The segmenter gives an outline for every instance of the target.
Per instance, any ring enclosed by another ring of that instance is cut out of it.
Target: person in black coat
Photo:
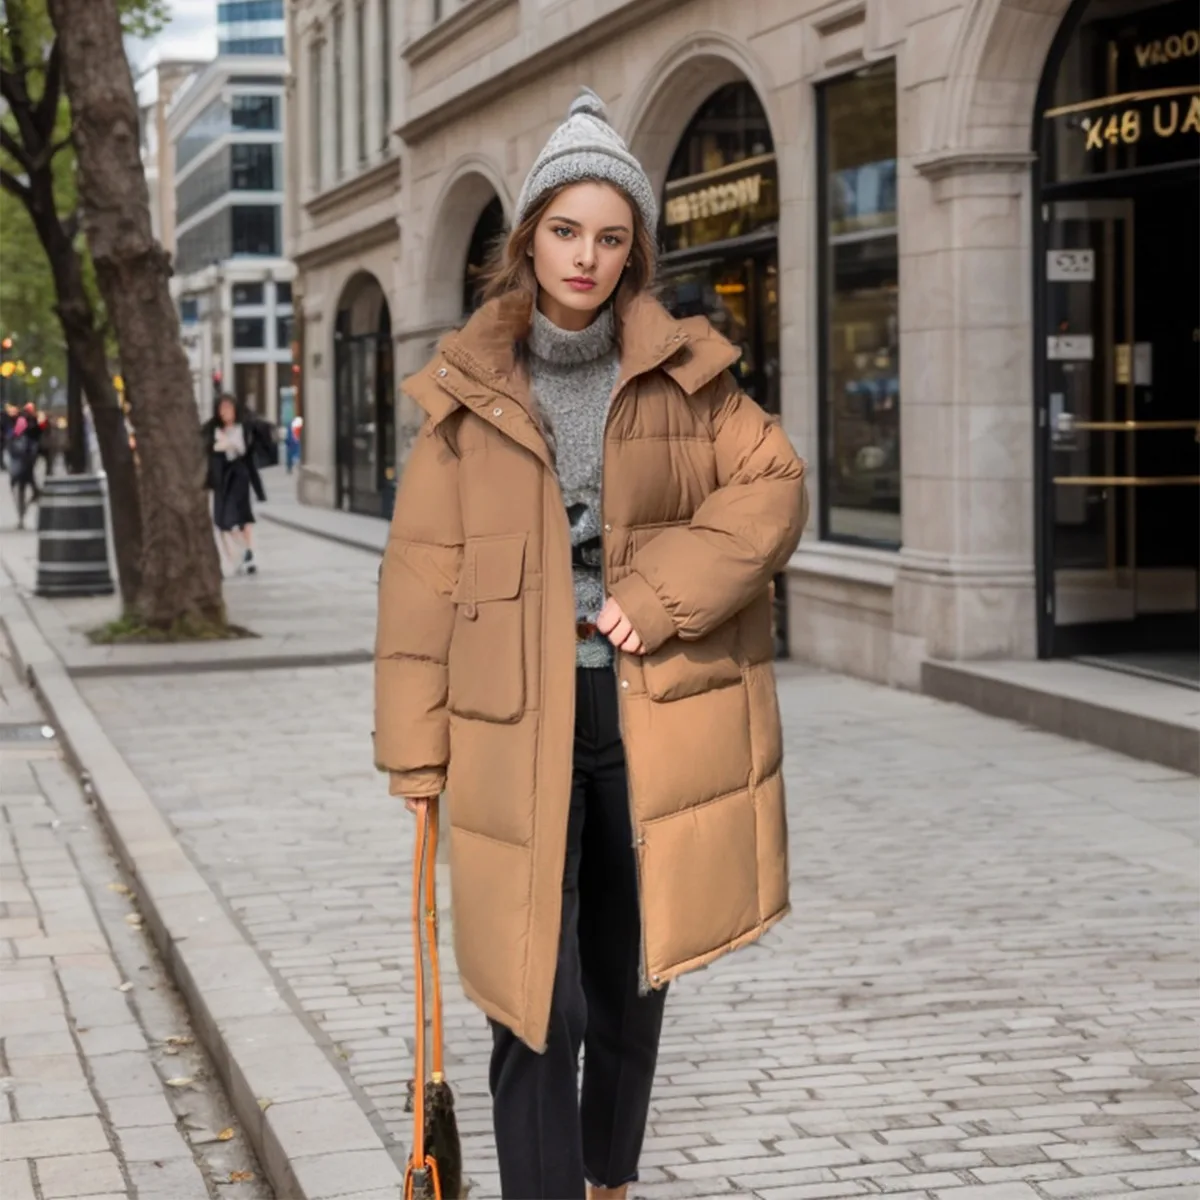
[[[213,493],[213,521],[220,534],[220,541],[224,558],[237,572],[256,573],[252,529],[255,520],[251,500],[251,490],[260,502],[265,502],[266,498],[259,472],[259,462],[266,461],[269,452],[261,443],[270,435],[261,422],[247,414],[235,396],[224,394],[215,401],[213,417],[202,427],[208,459],[207,486]]]
[[[34,504],[40,502],[41,493],[36,476],[36,465],[40,454],[44,429],[39,420],[36,408],[32,403],[27,403],[13,421],[6,443],[6,454],[11,485],[18,514],[18,529],[23,529],[28,506],[27,491],[31,491]]]

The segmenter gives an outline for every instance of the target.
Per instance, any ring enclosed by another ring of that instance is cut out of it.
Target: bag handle
[[[425,1011],[424,968],[421,931],[423,898],[425,909],[425,922],[429,937],[433,999],[434,1041],[433,1050],[435,1079],[439,1079],[442,1065],[442,1023],[436,928],[435,858],[437,837],[437,799],[433,798],[418,805],[414,845],[412,926],[414,953],[414,976],[416,1037],[414,1054],[413,1139],[409,1161],[406,1169],[404,1197],[409,1200],[430,1194],[423,1184],[431,1181],[434,1200],[443,1200],[437,1162],[425,1152]]]
[[[439,828],[439,801],[435,798],[428,801],[429,819],[427,850],[427,862],[425,871],[426,937],[430,962],[430,978],[432,993],[432,1082],[439,1083],[444,1082],[443,1041],[443,1014],[439,951],[436,888],[436,857]]]

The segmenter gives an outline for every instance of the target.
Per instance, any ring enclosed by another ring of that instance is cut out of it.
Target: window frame
[[[340,181],[345,175],[345,123],[344,82],[345,78],[344,59],[345,48],[344,25],[344,10],[339,6],[332,15],[332,35],[334,110],[334,163],[335,179]]]
[[[380,90],[381,124],[380,149],[386,155],[390,149],[391,130],[392,86],[391,36],[392,24],[391,0],[379,0],[380,13],[381,69]]]
[[[356,0],[354,17],[355,29],[355,105],[357,162],[360,167],[367,163],[369,155],[367,120],[368,107],[367,98],[366,64],[367,54],[366,5],[365,0]]]
[[[309,81],[308,94],[309,106],[308,117],[310,186],[312,191],[319,192],[323,184],[322,87],[324,41],[315,37],[309,44]]]
[[[829,180],[828,89],[849,80],[865,68],[861,67],[820,81],[814,88],[814,110],[816,122],[816,179],[817,315],[818,331],[816,353],[818,380],[817,396],[818,534],[821,541],[894,552],[903,548],[903,442],[900,434],[900,510],[901,533],[898,539],[868,537],[832,532],[830,527],[831,493],[831,435],[833,431],[833,418],[829,387],[833,260],[829,229]],[[896,90],[896,125],[897,150],[899,137],[899,63],[892,57],[877,60],[865,66],[876,67],[891,62]],[[898,276],[901,256],[899,199],[897,195],[897,215],[895,228]],[[899,404],[905,402],[901,392]]]

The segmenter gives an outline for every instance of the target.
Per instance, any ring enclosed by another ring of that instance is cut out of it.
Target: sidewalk
[[[1200,833],[1194,778],[944,703],[794,666],[779,672],[786,743],[794,913],[763,941],[672,987],[638,1198],[796,1200],[889,1193],[932,1200],[1069,1200],[1107,1194],[1190,1200],[1200,1182],[1200,1002],[1194,949]],[[228,1052],[235,1077],[304,1072],[322,1080],[311,1101],[294,1100],[292,1134],[269,1108],[259,1136],[275,1139],[263,1169],[293,1168],[307,1198],[349,1192],[349,1165],[360,1152],[376,1180],[402,1160],[410,1121],[402,1106],[411,1060],[408,921],[409,821],[371,766],[371,667],[361,663],[57,679],[68,721],[93,723],[80,751],[127,773],[102,796],[119,810],[136,791],[162,825],[142,878],[183,962],[200,912],[222,915],[240,944],[215,965],[194,960],[188,1002],[209,1007],[201,1023]],[[280,620],[301,643],[341,621],[358,630],[373,625],[376,556],[263,521],[263,575],[230,583],[230,603],[249,603],[259,584],[294,582],[305,602],[281,609]],[[474,1200],[498,1196],[486,1076],[490,1039],[485,1021],[462,996],[446,955],[447,1038]],[[273,1020],[292,1014],[288,1038],[248,1047],[257,990]],[[214,901],[172,902],[167,882],[187,868]],[[156,874],[154,856],[171,854],[176,867]],[[146,854],[133,836],[122,844],[135,861]]]
[[[147,942],[142,920],[77,782],[65,766],[52,727],[16,673],[7,644],[0,638],[0,1013],[0,1195],[6,1200],[84,1196],[105,1200],[137,1195],[143,1200],[206,1200],[217,1183],[225,1200],[269,1200],[272,1194],[189,1028],[187,1014]]]

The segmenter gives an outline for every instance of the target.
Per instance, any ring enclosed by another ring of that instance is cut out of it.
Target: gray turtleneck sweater
[[[610,398],[617,379],[619,365],[611,307],[603,308],[588,329],[578,332],[563,331],[535,309],[528,345],[533,391],[555,461],[570,526],[577,621],[594,622],[604,602],[601,530],[601,494],[603,439]],[[585,642],[577,642],[576,661],[580,667],[601,668],[613,664],[612,645],[599,633]]]

